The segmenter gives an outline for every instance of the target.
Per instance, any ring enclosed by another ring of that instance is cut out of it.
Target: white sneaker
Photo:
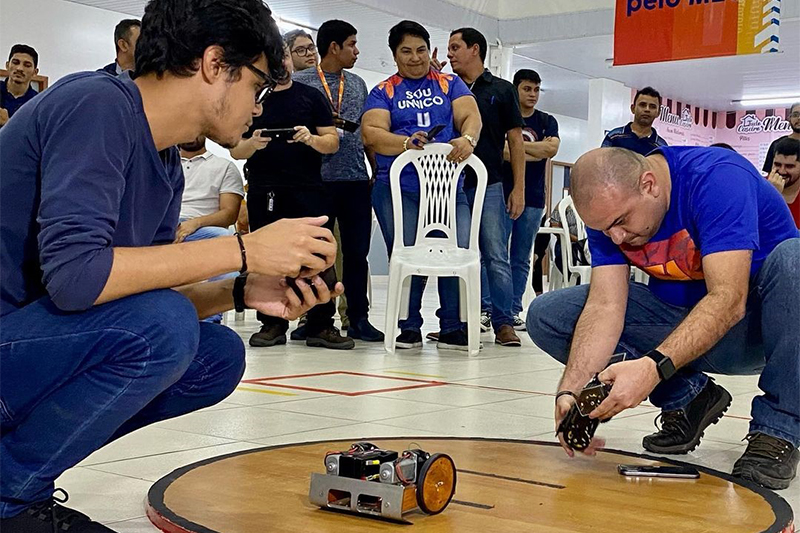
[[[491,314],[485,311],[481,313],[480,322],[481,332],[487,332],[491,330]]]
[[[518,315],[513,317],[513,329],[517,331],[526,331],[526,324]]]

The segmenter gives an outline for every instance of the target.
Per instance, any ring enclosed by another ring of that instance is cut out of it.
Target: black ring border
[[[148,491],[147,504],[162,517],[187,531],[198,533],[222,533],[178,516],[164,504],[164,494],[172,483],[185,474],[197,468],[219,461],[242,455],[290,447],[315,445],[327,442],[353,442],[352,438],[348,439],[326,439],[315,441],[283,444],[250,449],[214,457],[193,463],[175,470],[157,481]],[[750,490],[761,496],[770,506],[775,516],[775,521],[770,527],[759,533],[782,533],[794,520],[793,512],[788,502],[772,491],[756,484],[710,468],[669,458],[612,449],[604,449],[600,451],[619,455],[663,462],[678,466],[693,466],[701,472],[717,477]],[[419,439],[428,440],[496,442],[561,447],[558,443],[531,440],[482,437],[437,437],[428,435],[413,437],[396,436],[390,437],[373,437],[358,440],[374,441],[389,440],[410,440]]]

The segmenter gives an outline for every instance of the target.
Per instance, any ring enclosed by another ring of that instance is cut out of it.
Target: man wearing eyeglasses
[[[53,483],[61,474],[104,445],[139,428],[216,404],[235,389],[244,371],[244,345],[237,334],[224,326],[197,321],[235,306],[292,319],[333,295],[317,274],[334,263],[336,246],[323,218],[282,221],[242,237],[233,236],[174,245],[184,183],[177,146],[204,135],[225,146],[235,146],[262,109],[260,105],[282,73],[282,40],[268,8],[259,0],[228,0],[224,2],[152,0],[145,9],[135,71],[115,77],[88,71],[67,76],[25,106],[0,131],[0,331],[0,457],[0,529],[3,533],[64,531],[101,533],[110,529],[65,506]],[[198,283],[211,277],[236,270],[251,274],[232,280]],[[302,298],[287,287],[286,277],[314,277],[312,282],[297,281]]]
[[[315,45],[312,36],[302,29],[297,29],[286,33],[283,38],[290,50],[294,71],[299,72],[314,67],[318,64],[318,58]]]
[[[773,171],[773,163],[775,154],[775,150],[778,142],[787,137],[795,140],[800,141],[800,102],[795,102],[791,107],[789,111],[788,120],[793,133],[779,138],[772,142],[768,150],[762,170],[768,175]]]

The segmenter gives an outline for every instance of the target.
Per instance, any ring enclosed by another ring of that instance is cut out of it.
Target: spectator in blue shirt
[[[626,125],[612,130],[608,132],[602,144],[603,147],[616,147],[625,148],[645,156],[659,147],[667,146],[667,142],[657,134],[656,130],[652,126],[653,122],[659,117],[662,100],[660,93],[651,87],[645,87],[637,92],[630,110],[634,115],[634,120]]]
[[[0,528],[4,533],[59,530],[103,532],[111,530],[55,502],[53,481],[98,448],[138,428],[215,404],[235,389],[244,370],[244,346],[239,336],[225,326],[197,321],[236,305],[291,319],[333,295],[318,276],[312,279],[318,298],[304,280],[297,280],[303,299],[287,288],[285,277],[311,277],[334,263],[336,245],[329,230],[320,227],[326,218],[281,221],[249,234],[173,245],[184,185],[177,145],[205,135],[226,147],[235,146],[261,108],[261,103],[283,74],[281,36],[268,8],[259,0],[229,0],[225,2],[153,0],[146,5],[135,73],[112,77],[100,72],[68,75],[25,107],[0,132],[0,317],[0,431]],[[202,283],[197,282],[234,270],[251,273],[249,278]]]
[[[141,30],[141,21],[137,19],[124,19],[117,24],[114,31],[114,38],[116,50],[116,60],[102,68],[101,71],[116,76],[127,70],[133,70],[135,65],[135,52],[136,46]]]
[[[706,372],[729,374],[760,374],[759,387],[764,394],[753,399],[747,449],[734,466],[732,475],[774,489],[786,489],[795,475],[800,452],[800,311],[800,279],[795,272],[800,261],[800,239],[784,200],[743,156],[723,148],[677,147],[660,149],[645,158],[629,150],[600,148],[580,157],[571,174],[571,190],[577,212],[587,225],[592,262],[591,284],[555,291],[536,299],[529,309],[527,326],[534,343],[567,366],[560,383],[556,411],[556,427],[574,403],[569,393],[577,393],[598,371],[601,382],[613,385],[609,396],[589,416],[603,420],[648,399],[660,409],[661,430],[643,438],[643,448],[655,453],[684,454],[696,448],[707,427],[719,420],[732,402],[730,393],[707,377]],[[649,285],[630,282],[629,269],[632,264],[650,275]],[[607,366],[613,353],[624,352],[628,360]]]
[[[31,81],[38,73],[38,54],[34,48],[24,44],[15,44],[11,49],[6,66],[8,73],[8,78],[0,82],[0,127],[4,126],[22,105],[37,96],[38,92],[31,87]]]

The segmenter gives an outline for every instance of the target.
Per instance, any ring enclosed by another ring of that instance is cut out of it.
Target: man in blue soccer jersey
[[[634,115],[634,120],[626,125],[609,131],[603,141],[602,147],[618,147],[628,149],[645,156],[659,147],[667,146],[667,142],[658,135],[652,124],[659,116],[662,99],[660,93],[651,87],[646,87],[636,92],[631,110]]]
[[[595,374],[612,387],[608,398],[589,416],[605,420],[648,399],[660,409],[661,430],[642,439],[644,448],[654,453],[685,454],[697,447],[707,426],[718,421],[731,402],[731,395],[705,374],[760,374],[759,386],[763,394],[754,398],[747,449],[734,466],[732,474],[773,489],[786,489],[796,474],[800,440],[800,324],[800,279],[795,273],[800,260],[800,239],[784,200],[744,157],[723,148],[664,147],[646,157],[620,148],[599,148],[580,157],[573,170],[571,188],[577,211],[588,227],[593,269],[591,284],[555,291],[536,299],[529,308],[527,324],[531,339],[548,354],[567,365],[559,386],[556,407],[556,427],[574,403],[570,393],[577,393]],[[629,281],[630,264],[650,274],[649,286]],[[624,352],[629,359],[606,367],[613,353]]]

